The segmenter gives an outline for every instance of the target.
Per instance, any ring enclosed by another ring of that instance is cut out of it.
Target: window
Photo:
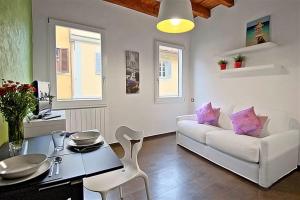
[[[51,80],[52,90],[52,94],[56,96],[54,104],[56,108],[82,107],[91,106],[95,106],[95,104],[103,104],[104,97],[103,86],[104,82],[102,56],[102,35],[99,29],[84,26],[55,20],[50,20],[50,29],[52,34],[50,34],[50,48],[54,48],[55,56],[50,55],[51,58],[50,63],[52,75]]]
[[[69,53],[68,49],[64,48],[56,48],[56,69],[57,73],[69,73],[69,61],[68,63],[69,57]]]
[[[182,75],[183,51],[183,47],[176,45],[169,44],[156,41],[155,49],[155,55],[156,62],[155,60],[156,66],[156,77],[155,75],[156,81],[156,89],[155,93],[157,103],[178,102],[183,101],[182,88]]]
[[[102,65],[101,56],[100,52],[97,52],[96,55],[96,59],[95,63],[96,67],[95,66],[96,73],[97,75],[101,75],[102,69]]]
[[[173,78],[171,76],[172,65],[171,67],[171,62],[167,61],[164,61],[160,62],[159,74],[159,78],[162,79],[169,79]]]

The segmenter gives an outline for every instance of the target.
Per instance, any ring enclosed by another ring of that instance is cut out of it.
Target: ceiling
[[[156,0],[103,0],[111,3],[121,6],[141,12],[149,15],[157,17],[158,15],[160,2]],[[234,0],[191,0],[193,12],[194,16],[197,17],[209,18],[211,15],[211,9],[212,9],[217,6],[222,5],[226,6],[227,7],[232,7],[234,4]]]

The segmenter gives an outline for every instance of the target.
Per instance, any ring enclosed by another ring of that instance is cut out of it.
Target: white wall
[[[210,101],[220,104],[243,104],[254,105],[283,110],[288,112],[294,117],[300,119],[299,100],[300,89],[299,78],[299,57],[300,47],[299,26],[300,1],[294,0],[235,0],[235,7],[229,8],[220,6],[214,9],[211,18],[207,20],[197,18],[196,28],[192,34],[190,54],[191,58],[190,62],[193,76],[193,82],[192,86],[196,100],[192,112],[199,104]],[[218,57],[216,56],[224,51],[239,48],[245,46],[245,32],[246,22],[271,14],[271,40],[279,44],[281,46],[266,50],[245,54],[248,66],[268,64],[277,64],[285,66],[288,71],[288,75],[246,77],[240,78],[220,78],[219,74]]]
[[[48,54],[48,25],[47,21],[48,17],[88,25],[105,29],[105,36],[104,41],[106,57],[105,62],[107,81],[107,95],[109,114],[109,128],[110,136],[109,140],[112,140],[116,128],[121,125],[127,125],[132,128],[145,131],[145,136],[168,132],[176,130],[175,117],[179,115],[188,113],[189,103],[177,104],[154,104],[154,40],[157,39],[166,42],[170,42],[186,46],[187,59],[189,56],[189,38],[187,34],[179,35],[171,35],[160,33],[155,29],[156,18],[124,8],[105,2],[98,0],[33,0],[33,78],[46,81],[49,80]],[[132,50],[140,52],[140,94],[126,95],[125,86],[125,50]],[[188,59],[184,65],[185,89],[187,97],[189,97],[189,81],[188,77],[189,69]]]

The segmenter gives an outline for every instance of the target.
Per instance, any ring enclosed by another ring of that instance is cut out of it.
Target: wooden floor
[[[275,184],[269,189],[263,189],[249,181],[238,176],[177,145],[175,139],[175,134],[170,135],[154,137],[145,141],[142,149],[139,155],[139,163],[141,168],[148,174],[150,181],[150,185],[151,195],[153,200],[204,200],[208,199],[225,200],[233,200],[237,199],[248,200],[262,200],[266,199],[275,200],[289,200],[300,199],[300,170],[295,171]],[[124,186],[124,200],[145,200],[146,196],[142,180],[136,180],[129,183]],[[98,194],[90,192],[86,194],[86,200],[92,200],[101,199]],[[118,191],[112,191],[109,195],[109,200],[119,200],[119,196]],[[121,157],[123,153],[120,147],[114,147],[115,152]]]

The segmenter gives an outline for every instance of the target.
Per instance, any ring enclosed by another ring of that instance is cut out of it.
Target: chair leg
[[[102,192],[100,193],[101,195],[102,200],[107,200],[107,192]]]
[[[144,181],[145,185],[146,192],[147,196],[147,200],[151,200],[150,196],[149,183],[148,176],[146,174],[142,174],[142,177]]]
[[[122,186],[119,186],[120,198],[122,200],[123,200],[123,191]]]

